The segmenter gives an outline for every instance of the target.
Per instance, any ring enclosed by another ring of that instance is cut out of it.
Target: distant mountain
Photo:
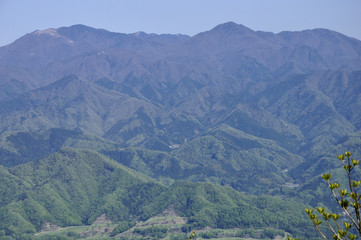
[[[28,195],[36,194],[29,187],[35,180],[27,175],[11,173],[15,169],[26,169],[40,161],[46,166],[63,148],[72,147],[81,152],[90,150],[101,159],[108,157],[133,170],[135,182],[145,177],[162,193],[181,181],[210,182],[229,187],[244,193],[260,195],[267,194],[313,204],[318,199],[324,197],[320,191],[315,195],[310,194],[310,188],[321,189],[323,185],[315,175],[328,171],[337,171],[338,165],[333,163],[334,155],[349,149],[359,155],[361,147],[361,41],[324,29],[275,33],[256,31],[230,21],[191,37],[184,35],[159,35],[140,32],[132,34],[114,33],[81,25],[35,31],[0,49],[0,162],[6,181],[17,186]],[[66,223],[57,219],[57,223],[62,225],[81,224],[98,216],[94,211],[85,216],[75,213]],[[19,213],[26,220],[21,220],[33,232],[41,226]],[[105,201],[103,193],[97,193],[91,201]],[[58,203],[72,207],[70,198]],[[21,195],[5,200],[10,204]],[[70,166],[67,171],[71,173],[79,171]],[[63,185],[68,175],[63,178],[57,185]],[[156,203],[153,197],[149,206]],[[48,208],[40,204],[39,209]],[[185,215],[196,215],[196,211]],[[50,176],[49,182],[56,181]],[[139,211],[137,217],[144,216]]]
[[[115,74],[131,63],[142,63],[145,59],[154,55],[162,48],[173,45],[190,37],[183,35],[150,35],[143,33],[128,34],[113,33],[103,30],[99,30],[81,25],[75,25],[68,28],[48,29],[42,31],[38,30],[26,35],[9,45],[0,48],[0,56],[1,76],[4,76],[0,83],[6,82],[12,78],[17,79],[32,88],[46,85],[66,75],[83,72],[87,78],[91,76],[96,79],[98,75],[103,77]]]
[[[360,129],[360,96],[361,42],[338,33],[324,29],[309,30],[298,32],[284,32],[277,34],[254,31],[244,26],[229,22],[192,37],[181,35],[159,35],[142,33],[128,34],[114,33],[81,25],[33,32],[0,49],[1,98],[0,113],[1,117],[0,132],[23,131],[56,128],[72,130],[77,129],[109,139],[124,147],[135,146],[170,152],[170,146],[208,135],[220,126],[224,125],[258,138],[271,140],[291,154],[299,155],[300,159],[338,141],[345,136]]]
[[[299,32],[283,32],[276,34],[265,32],[256,32],[243,26],[231,22],[220,25],[209,31],[190,37],[183,35],[159,35],[142,33],[128,34],[113,33],[105,30],[95,29],[81,25],[76,25],[66,28],[39,30],[26,35],[9,45],[0,48],[1,84],[13,78],[25,83],[33,88],[46,85],[68,74],[75,74],[90,80],[95,80],[105,76],[118,82],[123,82],[128,74],[133,73],[140,77],[146,76],[150,79],[157,78],[157,82],[179,81],[183,77],[189,76],[190,72],[198,78],[207,71],[212,78],[222,77],[233,73],[223,71],[225,67],[229,68],[229,61],[225,63],[225,59],[235,58],[235,60],[246,57],[256,63],[269,69],[273,73],[283,71],[292,65],[292,69],[304,74],[312,71],[345,69],[356,70],[360,68],[360,59],[361,49],[359,41],[326,29],[318,29]],[[232,61],[235,65],[240,61]],[[171,77],[166,76],[171,73]]]

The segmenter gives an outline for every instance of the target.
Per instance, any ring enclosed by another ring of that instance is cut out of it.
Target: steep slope
[[[82,25],[76,25],[57,29],[38,30],[28,34],[14,42],[10,45],[0,48],[0,73],[2,77],[0,84],[8,81],[12,78],[17,79],[32,88],[44,86],[53,82],[66,75],[72,74],[77,61],[86,59],[93,64],[97,65],[97,68],[88,68],[92,72],[87,75],[82,77],[101,75],[104,71],[97,62],[104,60],[103,56],[109,59],[106,54],[110,53],[111,58],[124,59],[128,61],[137,56],[138,51],[144,54],[152,54],[160,48],[185,40],[189,36],[181,35],[166,35],[144,34],[140,33],[134,34],[126,34],[114,33],[101,29],[96,29]],[[126,58],[112,54],[114,50],[118,53],[126,53]],[[114,60],[109,62],[114,64]],[[95,59],[91,60],[94,55]]]
[[[224,125],[241,132],[251,144],[254,140],[267,150],[257,157],[275,164],[272,159],[284,159],[283,152],[295,155],[299,165],[311,155],[337,143],[345,136],[360,129],[360,68],[357,64],[360,58],[360,42],[331,31],[319,29],[300,32],[286,32],[277,34],[254,31],[236,23],[226,23],[192,37],[138,33],[134,34],[117,34],[78,25],[72,27],[33,32],[10,45],[0,49],[0,63],[3,85],[2,99],[0,106],[0,132],[24,131],[54,128],[70,130],[79,130],[109,139],[124,147],[134,146],[167,152],[178,151],[168,146],[179,145],[213,135],[209,133]],[[281,160],[276,165],[276,176],[283,176],[282,169],[287,167]],[[235,149],[244,149],[239,145],[244,137],[233,137]],[[21,58],[35,50],[39,59]],[[13,69],[26,72],[22,79],[13,74]],[[201,145],[203,153],[212,162],[211,154],[207,153],[207,145]],[[208,171],[201,180],[213,178],[214,172]],[[68,73],[74,73],[78,75],[68,75],[55,81],[55,77]],[[227,169],[227,163],[220,161],[219,169]],[[286,168],[292,168],[298,165],[293,162]],[[233,155],[228,151],[224,156]],[[228,140],[224,136],[221,141]]]
[[[158,35],[142,33],[128,34],[113,33],[80,25],[33,32],[0,49],[0,130],[1,136],[0,153],[2,165],[13,166],[47,157],[65,146],[92,149],[109,156],[129,167],[169,184],[176,180],[207,181],[231,186],[238,190],[250,193],[267,193],[285,196],[294,189],[283,191],[289,183],[300,183],[312,179],[312,174],[318,174],[334,166],[328,162],[329,150],[357,146],[359,140],[358,136],[361,126],[361,71],[361,42],[338,33],[323,29],[308,30],[299,32],[285,32],[277,34],[255,31],[234,23],[226,23],[192,37],[177,35]],[[321,168],[323,161],[328,167]],[[353,141],[345,141],[352,137]]]
[[[275,141],[256,137],[226,125],[221,125],[204,136],[197,137],[181,145],[177,144],[170,146],[170,152],[148,150],[140,148],[129,148],[112,151],[105,151],[102,153],[135,170],[157,179],[167,184],[171,183],[175,180],[185,179],[192,181],[205,181],[233,187],[235,189],[243,192],[261,194],[270,193],[281,188],[293,180],[287,175],[285,170],[291,169],[297,166],[305,160],[301,157],[292,153],[283,148]]]
[[[42,159],[64,147],[85,148],[100,152],[100,151],[105,150],[109,151],[118,149],[118,145],[113,142],[94,135],[87,134],[79,130],[69,130],[58,128],[53,128],[51,129],[47,129],[28,132],[7,132],[1,135],[0,136],[0,164],[7,167],[12,167],[21,164]]]
[[[11,79],[10,81],[0,85],[0,89],[2,89],[2,91],[0,93],[0,101],[4,101],[9,100],[14,97],[20,94],[29,90],[29,89],[24,83],[19,81],[15,79]]]
[[[292,228],[298,224],[304,224],[304,220],[293,209],[303,208],[303,205],[275,198],[253,197],[246,196],[230,188],[223,187],[208,183],[201,183],[177,182],[169,187],[165,187],[144,176],[129,169],[104,156],[88,150],[78,150],[66,148],[41,160],[21,165],[10,169],[0,167],[1,181],[7,183],[5,191],[12,191],[12,194],[7,194],[7,198],[2,198],[0,204],[0,219],[8,219],[0,222],[0,229],[5,230],[5,234],[18,238],[39,231],[45,223],[51,223],[60,226],[68,226],[90,224],[100,215],[106,214],[112,222],[146,220],[172,205],[179,215],[188,218],[188,226],[196,230],[207,226],[222,228],[245,227],[262,227],[278,225],[281,229],[298,233]],[[291,212],[284,213],[275,213],[272,209],[274,204],[281,206]],[[266,203],[271,205],[269,209],[264,207]],[[294,218],[293,212],[299,217]]]
[[[99,29],[95,29],[81,25],[33,32],[19,39],[10,45],[0,48],[0,75],[2,76],[0,84],[4,84],[12,79],[16,79],[31,88],[47,85],[66,75],[77,73],[80,77],[95,81],[103,76],[122,82],[128,74],[135,73],[141,78],[145,73],[149,79],[155,78],[170,81],[177,81],[191,74],[193,78],[204,79],[205,74],[218,84],[222,84],[223,74],[220,70],[229,68],[228,64],[231,56],[235,64],[245,57],[273,72],[285,74],[289,71],[293,72],[306,73],[317,70],[335,69],[359,69],[361,49],[359,41],[325,29],[318,29],[299,32],[285,32],[277,34],[262,32],[256,32],[243,26],[232,23],[225,23],[191,38],[183,35],[160,35],[140,33],[130,34],[114,33]]]
[[[324,29],[309,30],[298,32],[284,32],[277,34],[255,31],[234,23],[226,23],[192,37],[177,35],[159,35],[142,33],[128,34],[113,33],[80,25],[32,32],[0,50],[0,232],[21,239],[21,234],[33,234],[49,223],[63,227],[90,224],[105,213],[112,223],[146,220],[170,207],[189,222],[183,228],[275,227],[306,237],[302,202],[312,205],[327,199],[320,178],[315,176],[327,171],[339,172],[338,165],[334,163],[334,155],[347,150],[360,154],[361,102],[361,41]],[[292,197],[296,201],[283,201],[276,197],[252,196],[252,194],[280,196],[285,199]]]
[[[262,92],[259,96],[261,106],[276,116],[293,125],[297,125],[307,140],[307,144],[302,148],[311,152],[304,152],[309,155],[326,148],[329,145],[333,145],[340,139],[346,135],[359,129],[358,122],[355,117],[359,116],[359,112],[354,110],[360,105],[357,100],[360,96],[359,88],[360,82],[358,81],[359,75],[355,72],[350,73],[337,71],[335,72],[320,72],[307,75],[295,75],[282,82],[276,84]],[[335,81],[335,76],[344,76],[344,81],[342,78]],[[351,84],[353,90],[349,90]],[[348,93],[348,96],[343,95]]]
[[[15,167],[1,175],[4,179],[21,179],[21,183],[26,186],[14,196],[8,195],[13,200],[1,202],[1,219],[8,217],[9,221],[1,221],[2,229],[6,229],[7,234],[14,234],[38,231],[46,221],[60,226],[79,225],[93,222],[96,217],[104,213],[116,222],[128,218],[130,214],[139,216],[147,204],[147,200],[152,198],[166,188],[153,182],[149,179],[128,169],[105,157],[91,151],[81,151],[69,149],[64,149],[44,159]],[[136,194],[142,201],[135,202],[132,194]],[[24,222],[16,226],[19,217]],[[143,192],[137,190],[144,188]]]
[[[244,26],[229,22],[217,26],[209,31],[201,33],[181,44],[188,44],[189,49],[194,50],[196,55],[209,53],[217,57],[223,57],[232,53],[236,53],[242,56],[246,56],[256,60],[260,64],[264,65],[272,71],[276,71],[291,63],[303,72],[307,73],[311,71],[331,69],[334,70],[341,68],[346,69],[360,69],[360,56],[361,52],[360,41],[326,29],[317,29],[298,32],[283,32],[276,34],[265,32],[256,32]]]
[[[74,75],[70,75],[59,80],[45,87],[31,91],[4,103],[0,107],[0,113],[3,117],[1,129],[9,131],[16,130],[33,130],[57,127],[68,129],[73,129],[80,128],[95,134],[102,135],[104,130],[114,124],[114,121],[133,114],[140,106],[147,105],[154,108],[151,104],[116,92],[101,88],[89,82],[80,79]]]

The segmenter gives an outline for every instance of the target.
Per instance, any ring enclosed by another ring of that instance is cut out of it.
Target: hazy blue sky
[[[81,23],[96,28],[103,28],[114,32],[131,33],[142,31],[149,33],[183,33],[191,36],[203,31],[207,31],[217,25],[228,21],[232,21],[246,26],[254,30],[270,31],[276,33],[287,30],[292,31],[319,28],[328,28],[356,38],[361,39],[361,0],[0,0],[0,46],[8,44],[25,34],[33,31],[72,25]]]

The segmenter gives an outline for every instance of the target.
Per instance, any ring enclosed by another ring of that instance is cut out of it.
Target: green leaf
[[[338,232],[338,233],[341,237],[342,239],[345,235],[346,237],[347,231],[339,229]]]
[[[349,157],[353,154],[351,152],[347,151],[346,150],[345,154],[348,158]]]
[[[325,208],[319,207],[316,208],[318,212],[322,214],[324,212]]]
[[[346,196],[347,194],[347,189],[343,190],[340,190],[340,192],[342,196]]]
[[[352,186],[355,188],[357,188],[360,184],[361,183],[354,180],[352,182]]]
[[[333,174],[328,173],[330,174],[323,174],[322,177],[324,180],[329,181],[332,175]]]
[[[358,198],[359,194],[355,193],[351,192],[353,193],[347,194],[349,195],[351,199],[356,200]]]
[[[323,221],[317,219],[316,218],[315,223],[317,226],[321,224],[322,222]]]
[[[353,201],[352,206],[356,209],[360,208],[360,203],[354,202]]]
[[[335,221],[339,219],[338,218],[342,215],[338,214],[332,214],[331,216]]]
[[[360,161],[353,159],[352,158],[352,163],[354,166],[359,165]]]
[[[352,240],[356,239],[357,236],[355,235],[351,234],[350,233],[349,238]]]
[[[337,157],[340,161],[344,162],[343,161],[345,157],[345,155],[337,155]]]
[[[333,216],[329,213],[324,212],[323,215],[325,220],[328,220]]]
[[[340,184],[335,182],[336,183],[330,184],[331,191],[332,190],[336,188],[339,188],[340,186]]]
[[[307,209],[309,208],[305,208],[305,212],[310,215],[313,211],[313,209],[311,208]]]
[[[349,230],[352,226],[352,224],[351,223],[343,222],[344,225],[347,230]]]
[[[341,207],[346,209],[349,205],[351,203],[346,199],[344,200],[340,200],[339,203]]]

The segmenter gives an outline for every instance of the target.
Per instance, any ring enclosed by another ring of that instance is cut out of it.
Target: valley
[[[196,231],[200,239],[281,239],[290,236],[311,239],[318,236],[303,209],[321,203],[330,208],[335,208],[327,188],[320,175],[327,172],[339,173],[341,168],[335,156],[349,150],[359,159],[361,154],[361,41],[330,30],[321,29],[277,33],[254,31],[242,25],[229,22],[193,36],[165,34],[161,35],[142,33],[128,34],[116,33],[81,25],[32,32],[7,45],[0,48],[0,239],[175,239],[185,239],[192,230]],[[361,172],[357,169],[355,177],[359,177]]]

